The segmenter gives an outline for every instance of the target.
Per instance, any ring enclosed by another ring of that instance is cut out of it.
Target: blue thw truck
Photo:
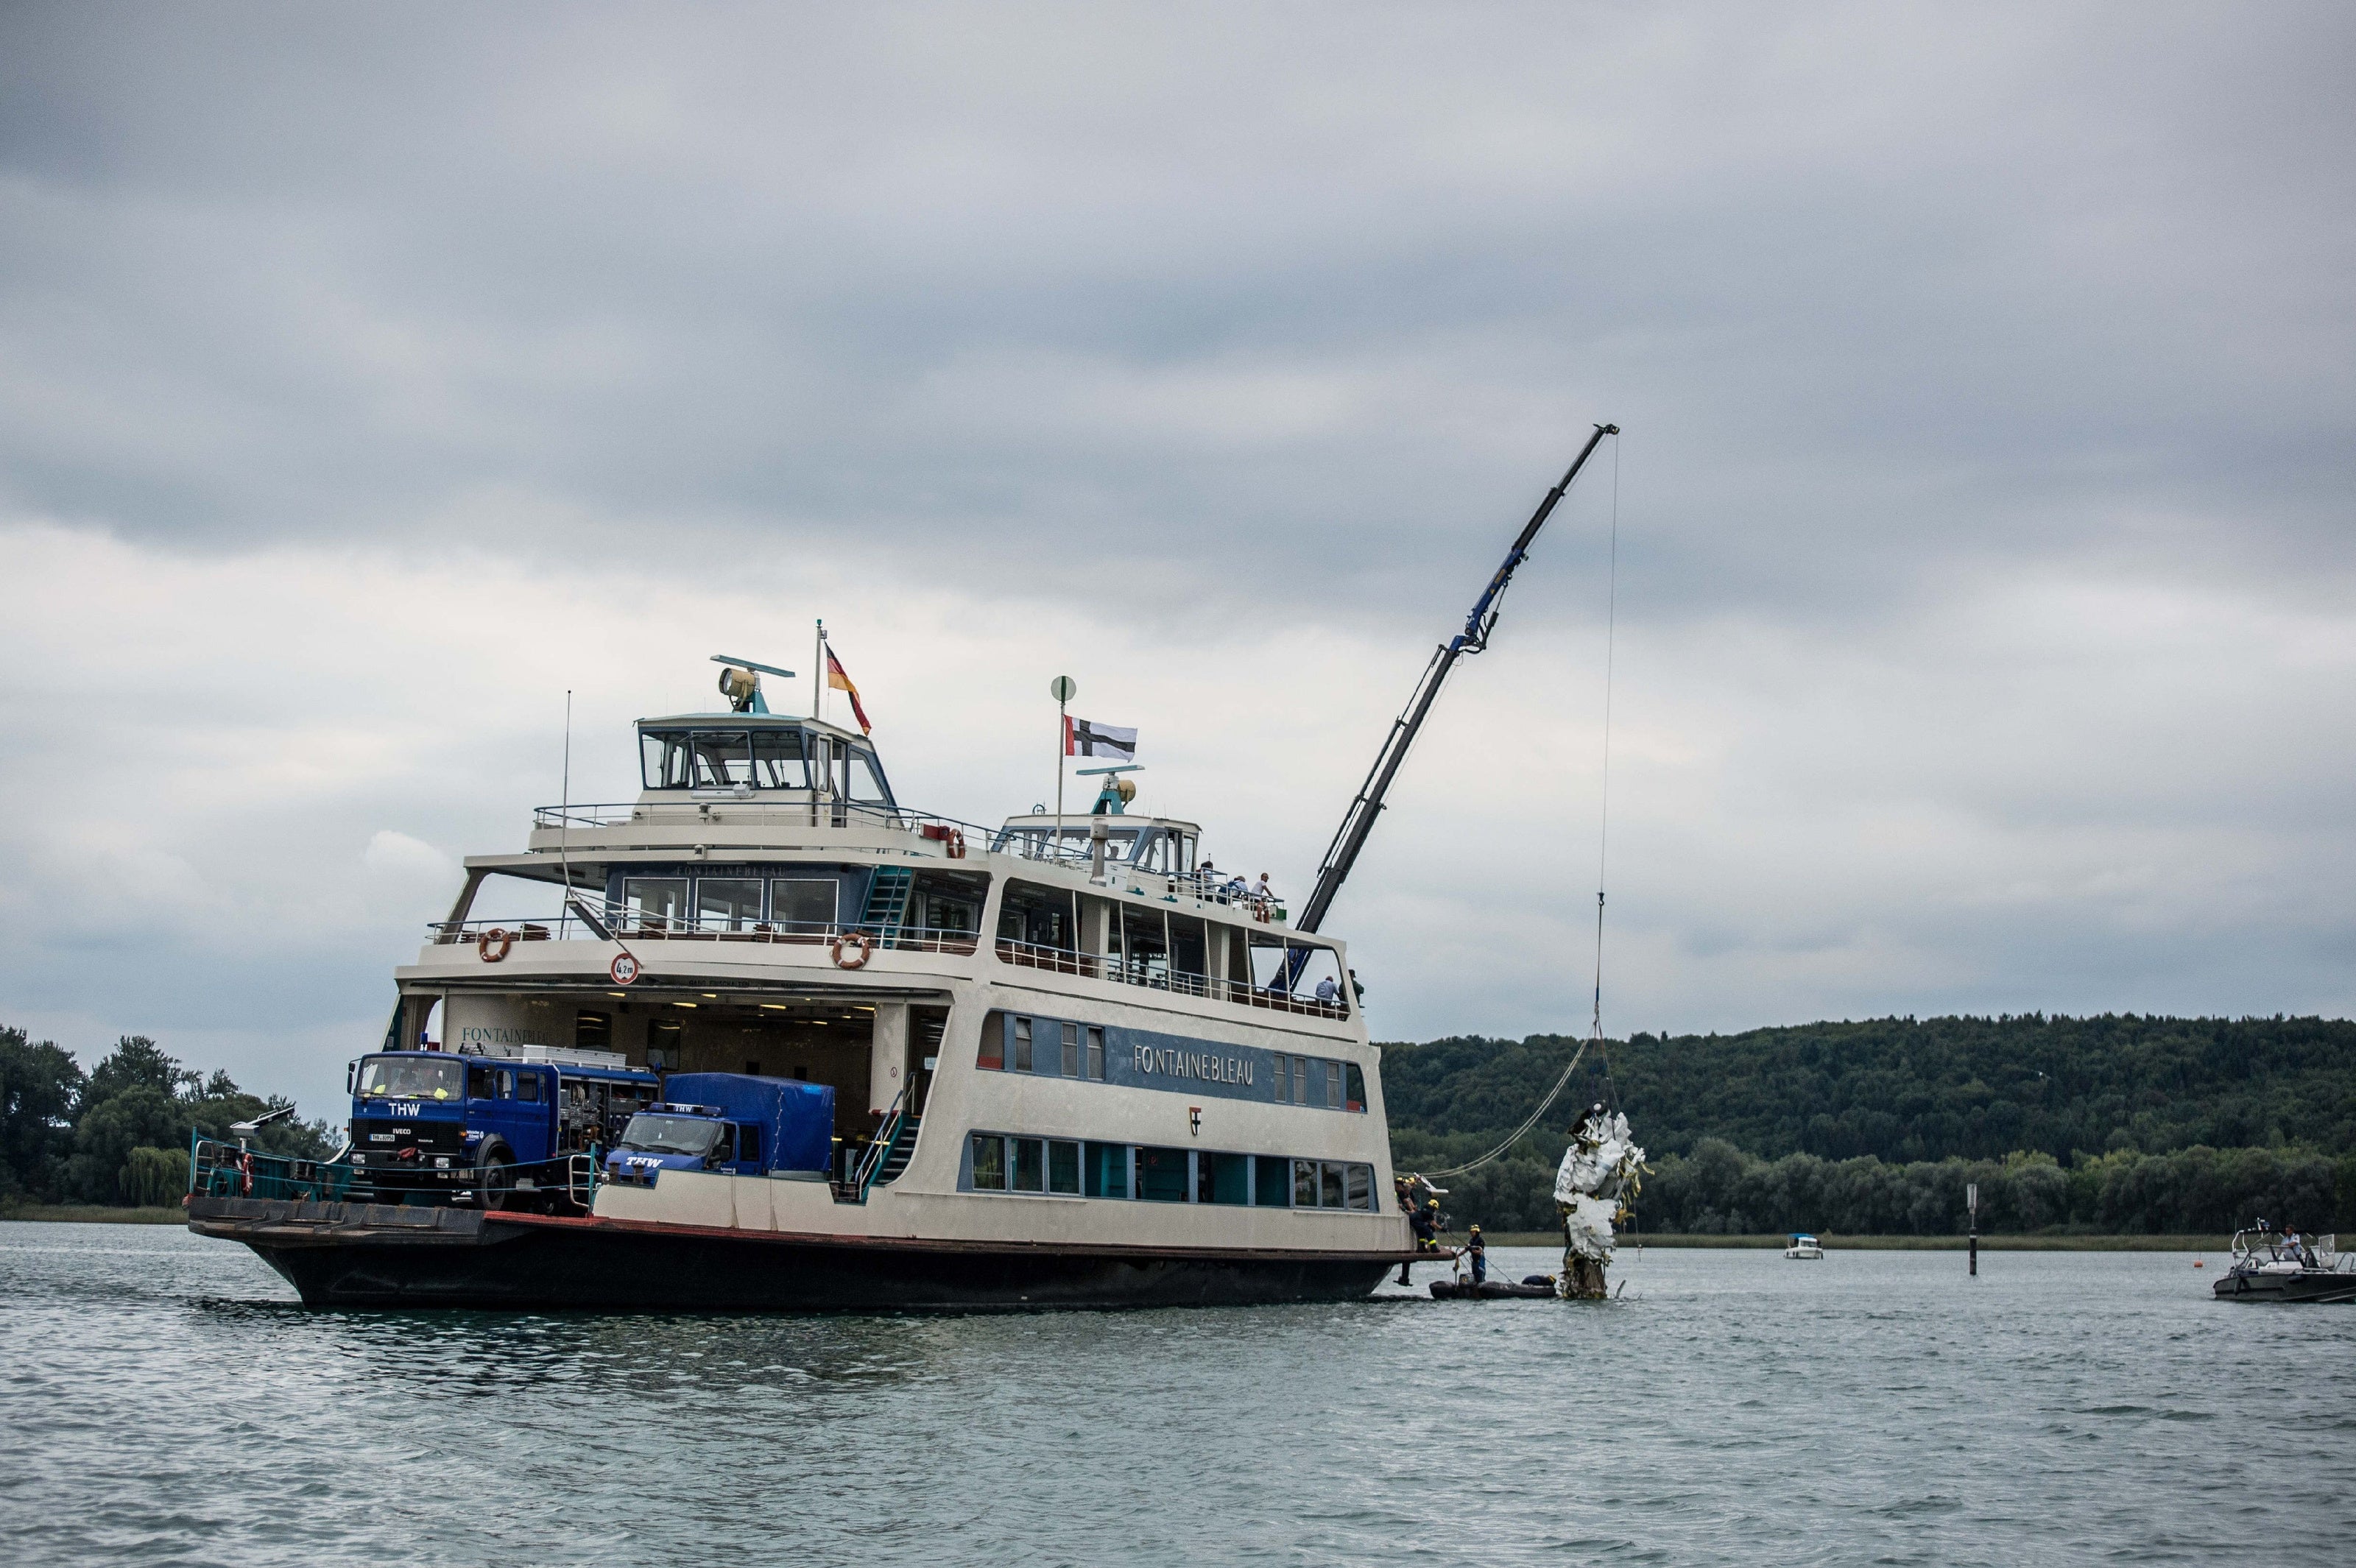
[[[834,1089],[823,1084],[734,1073],[671,1073],[664,1083],[662,1100],[641,1110],[622,1131],[605,1162],[606,1174],[614,1180],[650,1186],[666,1168],[718,1171],[742,1175],[800,1175],[822,1180],[831,1172],[833,1158]]]
[[[349,1130],[354,1184],[381,1201],[477,1202],[492,1209],[542,1202],[566,1185],[565,1157],[609,1146],[642,1108],[661,1099],[660,1081],[654,1072],[632,1068],[613,1053],[533,1050],[525,1057],[491,1057],[436,1051],[382,1052],[361,1057],[349,1069],[352,1105]]]

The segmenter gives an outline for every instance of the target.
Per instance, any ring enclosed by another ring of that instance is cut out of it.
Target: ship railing
[[[331,1202],[420,1203],[431,1206],[466,1206],[573,1213],[589,1212],[599,1179],[597,1150],[573,1151],[543,1160],[484,1168],[464,1165],[460,1170],[481,1178],[470,1185],[450,1178],[447,1168],[430,1168],[417,1161],[390,1162],[379,1170],[354,1166],[347,1151],[325,1161],[264,1152],[195,1134],[189,1153],[189,1195]]]
[[[1285,918],[1284,908],[1278,900],[1257,895],[1236,879],[1215,872],[1194,870],[1172,872],[1108,859],[1105,864],[1106,880],[1128,882],[1135,891],[1152,891],[1267,915],[1280,921]],[[993,852],[1086,871],[1095,868],[1087,844],[1017,827],[1001,829],[991,846]]]
[[[970,853],[985,850],[997,829],[945,816],[892,805],[824,795],[811,796],[809,791],[738,794],[718,787],[680,800],[581,804],[534,808],[533,825],[536,829],[605,829],[640,824],[731,824],[759,827],[856,827],[899,832],[949,846]],[[784,794],[798,795],[799,799],[776,798]]]
[[[1341,1021],[1350,1017],[1349,1007],[1244,981],[1174,971],[1162,962],[1093,954],[1001,937],[995,947],[1000,961],[1018,966],[1049,970],[1133,987]]]
[[[979,947],[979,934],[969,929],[923,927],[872,923],[755,921],[727,915],[666,915],[605,905],[594,925],[576,912],[527,919],[487,917],[427,923],[433,945],[471,944],[505,955],[508,944],[549,941],[700,941],[827,947],[855,933],[879,948],[970,955]]]
[[[906,1120],[907,1088],[905,1084],[893,1102],[881,1125],[854,1165],[841,1194],[847,1200],[864,1202],[871,1189],[905,1129]]]

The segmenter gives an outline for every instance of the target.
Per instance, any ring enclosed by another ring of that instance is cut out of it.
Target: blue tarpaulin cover
[[[718,1107],[727,1121],[757,1123],[763,1129],[763,1164],[771,1170],[831,1170],[835,1091],[830,1085],[734,1073],[674,1073],[664,1080],[663,1100],[675,1104],[694,1104]]]

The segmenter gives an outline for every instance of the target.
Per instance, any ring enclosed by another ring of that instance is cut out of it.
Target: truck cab
[[[823,1179],[832,1167],[834,1090],[826,1084],[732,1073],[680,1074],[669,1078],[665,1100],[646,1106],[629,1120],[604,1163],[609,1179],[637,1185],[652,1185],[663,1170],[699,1170],[746,1176],[773,1175]]]
[[[364,1056],[351,1066],[350,1159],[356,1177],[382,1201],[402,1201],[414,1193],[445,1203],[477,1194],[488,1206],[504,1207],[513,1194],[562,1186],[564,1178],[548,1163],[610,1143],[639,1108],[659,1096],[656,1074],[626,1067],[618,1056],[593,1052],[496,1057],[434,1051],[398,1051]]]

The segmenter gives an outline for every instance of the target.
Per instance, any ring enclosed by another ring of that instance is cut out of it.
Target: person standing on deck
[[[1479,1226],[1476,1222],[1470,1227],[1466,1243],[1466,1253],[1476,1286],[1485,1282],[1485,1243]]]

